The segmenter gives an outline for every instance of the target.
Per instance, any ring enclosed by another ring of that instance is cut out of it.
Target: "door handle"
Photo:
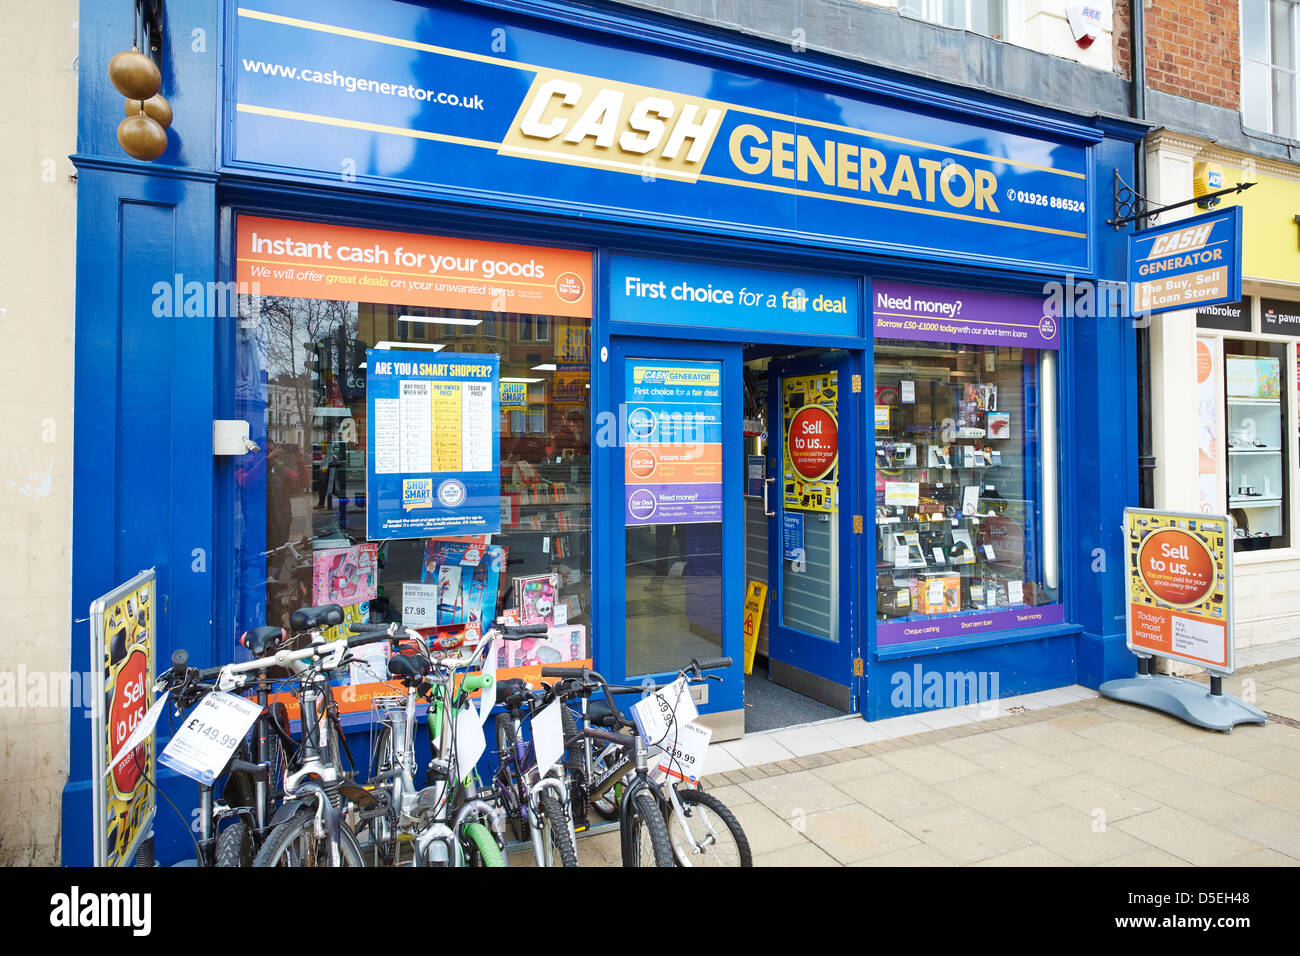
[[[763,492],[763,504],[765,516],[769,518],[774,517],[776,513],[770,509],[769,500],[769,487],[776,479],[770,476],[764,479]]]

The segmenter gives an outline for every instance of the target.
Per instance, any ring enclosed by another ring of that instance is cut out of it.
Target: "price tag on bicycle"
[[[210,784],[225,767],[235,749],[244,738],[262,710],[258,703],[230,693],[214,692],[205,696],[193,710],[159,756],[158,762],[205,785]]]
[[[685,677],[679,677],[669,685],[645,697],[631,707],[632,716],[643,739],[647,745],[658,745],[671,739],[674,726],[694,721],[699,715]]]
[[[676,733],[671,735],[659,745],[662,752],[658,766],[658,772],[668,777],[678,779],[695,786],[699,783],[712,733],[712,729],[693,721],[677,724]]]

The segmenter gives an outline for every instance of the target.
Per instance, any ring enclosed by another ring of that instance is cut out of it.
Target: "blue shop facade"
[[[1136,351],[1131,321],[1074,314],[1068,289],[1125,277],[1125,234],[1110,227],[1115,173],[1131,181],[1140,128],[1123,120],[1074,116],[605,4],[506,0],[249,0],[245,4],[168,0],[158,58],[175,116],[166,153],[152,164],[128,159],[114,137],[123,102],[106,78],[107,62],[132,33],[127,5],[84,11],[81,21],[73,617],[143,568],[157,569],[158,665],[183,646],[196,667],[240,659],[239,633],[323,600],[346,605],[351,620],[404,621],[471,641],[502,612],[549,625],[548,636],[501,658],[503,668],[585,659],[614,681],[666,678],[692,658],[729,656],[734,664],[697,699],[718,741],[777,724],[783,693],[871,720],[1133,674],[1124,639],[1121,513],[1136,501]],[[406,385],[380,382],[395,360],[486,371],[485,405],[433,403],[432,427],[408,423]],[[63,861],[90,861],[91,722],[73,721],[63,827]],[[158,857],[164,863],[190,852],[176,815],[159,808]],[[243,422],[255,451],[214,455],[214,422]],[[359,691],[343,721],[365,751],[367,675],[339,676]],[[193,805],[193,783],[161,773],[160,784],[182,809]],[[74,625],[72,668],[91,669],[84,625]],[[433,474],[392,488],[383,476]]]

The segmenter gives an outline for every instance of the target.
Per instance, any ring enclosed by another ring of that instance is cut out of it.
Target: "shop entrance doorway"
[[[760,348],[747,349],[746,384],[756,416],[746,416],[755,469],[760,455],[768,477],[766,502],[761,512],[746,515],[748,577],[768,584],[769,602],[754,668],[746,683],[747,728],[761,730],[830,718],[856,709],[854,662],[858,655],[856,550],[862,535],[861,517],[854,520],[858,473],[855,451],[862,447],[861,374],[854,354],[843,350],[810,350],[759,357]]]
[[[858,709],[854,661],[858,656],[856,553],[862,524],[854,522],[861,426],[861,371],[857,354],[841,350],[790,351],[764,346],[615,337],[610,346],[610,376],[621,438],[603,513],[610,533],[610,669],[624,682],[664,681],[692,658],[729,657],[733,662],[720,681],[695,689],[698,709],[718,739],[835,716]],[[745,676],[744,603],[748,583],[757,581],[770,589],[752,674]]]

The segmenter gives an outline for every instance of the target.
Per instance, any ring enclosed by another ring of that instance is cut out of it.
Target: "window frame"
[[[1293,140],[1300,139],[1300,0],[1265,0],[1265,33],[1263,45],[1269,59],[1264,61],[1248,55],[1246,37],[1247,26],[1246,7],[1249,0],[1239,2],[1240,47],[1242,68],[1241,79],[1244,87],[1248,64],[1265,70],[1267,81],[1264,86],[1266,125],[1261,126],[1257,122],[1261,117],[1248,114],[1244,95],[1239,99],[1243,128],[1258,130],[1267,134]],[[1290,31],[1291,67],[1280,66],[1275,63],[1273,35],[1274,26],[1272,13],[1274,4],[1286,4],[1290,11]],[[1292,103],[1289,131],[1279,132],[1273,80],[1278,73],[1289,77]]]

